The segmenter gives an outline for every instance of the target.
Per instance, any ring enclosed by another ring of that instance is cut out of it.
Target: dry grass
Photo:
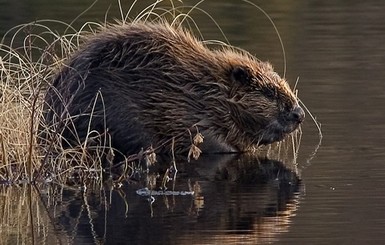
[[[41,113],[42,90],[44,83],[48,82],[57,63],[57,59],[52,54],[49,50],[50,46],[46,47],[40,47],[40,42],[47,38],[44,34],[39,35],[31,34],[22,39],[23,43],[20,47],[13,47],[15,38],[21,34],[28,30],[41,27],[41,25],[37,24],[21,26],[15,29],[15,32],[11,39],[10,46],[2,43],[0,47],[1,56],[0,65],[0,84],[1,88],[0,115],[0,135],[1,151],[0,180],[5,181],[30,181],[33,174],[39,167],[41,160],[37,151],[37,137],[36,133]],[[39,42],[39,46],[35,46],[35,42]],[[47,30],[42,29],[42,33]],[[40,57],[35,60],[34,57]]]
[[[42,172],[44,163],[51,159],[39,148],[38,129],[45,126],[39,124],[42,115],[44,92],[50,83],[55,72],[65,59],[78,45],[78,33],[58,35],[47,26],[54,21],[40,21],[15,27],[6,34],[11,44],[7,45],[3,42],[0,47],[1,57],[1,72],[0,76],[1,82],[1,117],[0,126],[2,163],[0,167],[0,180],[15,183],[26,181],[30,182],[41,176],[48,177],[46,173]],[[55,162],[50,170],[51,175],[61,176],[60,170],[65,168]],[[23,44],[14,44],[21,39]],[[67,154],[63,148],[60,152]],[[55,147],[61,146],[52,142]]]
[[[0,45],[0,116],[0,157],[1,161],[0,168],[0,181],[10,183],[30,182],[40,178],[48,179],[52,178],[62,181],[80,170],[86,170],[91,173],[102,170],[97,161],[84,163],[88,157],[84,150],[74,149],[64,149],[58,141],[49,143],[50,150],[39,148],[39,142],[38,129],[45,126],[40,124],[42,115],[44,93],[49,85],[55,72],[67,57],[78,47],[83,30],[79,32],[75,31],[66,24],[55,21],[48,20],[30,23],[15,27],[7,33]],[[48,27],[51,22],[59,23],[72,32],[58,35]],[[57,152],[57,156],[47,155],[51,150]],[[81,163],[75,167],[70,165],[75,161]],[[4,40],[11,40],[5,45]]]

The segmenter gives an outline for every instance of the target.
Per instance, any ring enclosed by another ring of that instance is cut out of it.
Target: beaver
[[[271,64],[261,61],[246,51],[229,46],[210,47],[182,27],[176,27],[163,21],[158,22],[140,22],[120,24],[110,24],[95,34],[90,35],[80,47],[59,70],[45,96],[45,111],[44,118],[47,129],[59,135],[67,145],[74,146],[90,139],[89,133],[108,134],[110,146],[126,155],[135,153],[151,145],[158,148],[159,152],[170,151],[171,144],[164,144],[179,135],[173,145],[178,152],[188,149],[192,141],[191,133],[198,131],[205,137],[202,146],[203,152],[245,152],[263,145],[279,141],[298,128],[306,116],[289,84],[275,72]]]

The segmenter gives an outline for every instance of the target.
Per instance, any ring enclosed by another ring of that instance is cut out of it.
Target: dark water
[[[180,165],[176,181],[167,185],[177,191],[195,190],[195,196],[187,195],[154,196],[155,200],[152,205],[146,198],[135,193],[144,186],[139,184],[125,184],[120,190],[108,191],[104,189],[87,190],[86,195],[79,190],[53,189],[63,194],[59,202],[54,202],[44,195],[40,201],[54,203],[48,208],[52,219],[52,223],[41,225],[42,229],[50,234],[40,240],[48,244],[57,243],[96,244],[100,243],[133,244],[371,244],[382,244],[385,240],[385,119],[384,111],[385,104],[385,1],[294,1],[253,1],[270,14],[279,30],[286,48],[287,62],[286,76],[292,87],[299,76],[298,90],[300,98],[322,125],[322,143],[315,156],[311,158],[313,152],[318,143],[318,132],[309,115],[304,124],[299,154],[295,164],[290,160],[272,155],[269,160],[231,156],[206,157],[195,163]],[[241,1],[207,1],[199,5],[217,20],[231,43],[247,50],[264,60],[271,61],[279,73],[283,73],[283,56],[278,39],[273,27],[260,11]],[[0,5],[0,33],[17,24],[37,19],[52,18],[70,22],[89,5],[92,1],[69,1],[53,3],[49,1],[2,1]],[[111,3],[110,16],[119,18],[115,1],[99,1],[92,9],[78,19],[75,26],[87,21],[103,21],[106,10]],[[212,22],[197,10],[193,15],[206,39],[222,39],[220,33]],[[17,241],[10,228],[2,225],[1,229],[2,237],[8,237],[11,244]],[[23,195],[17,191],[9,191],[10,195]],[[124,9],[128,10],[130,3],[123,3]],[[183,1],[187,6],[196,2]]]

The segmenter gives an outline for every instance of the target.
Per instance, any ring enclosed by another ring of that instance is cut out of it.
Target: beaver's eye
[[[249,85],[251,80],[251,76],[250,72],[247,68],[241,67],[234,67],[231,73],[231,79],[245,85]]]
[[[264,95],[268,98],[272,100],[276,99],[276,92],[273,90],[269,89],[265,89],[263,92]]]

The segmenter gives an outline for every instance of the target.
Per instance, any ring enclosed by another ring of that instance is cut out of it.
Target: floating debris
[[[153,190],[149,190],[148,188],[137,189],[136,193],[141,196],[168,196],[173,195],[171,196],[176,196],[180,195],[181,196],[190,195],[194,195],[194,191],[175,191],[161,190],[157,191]]]

